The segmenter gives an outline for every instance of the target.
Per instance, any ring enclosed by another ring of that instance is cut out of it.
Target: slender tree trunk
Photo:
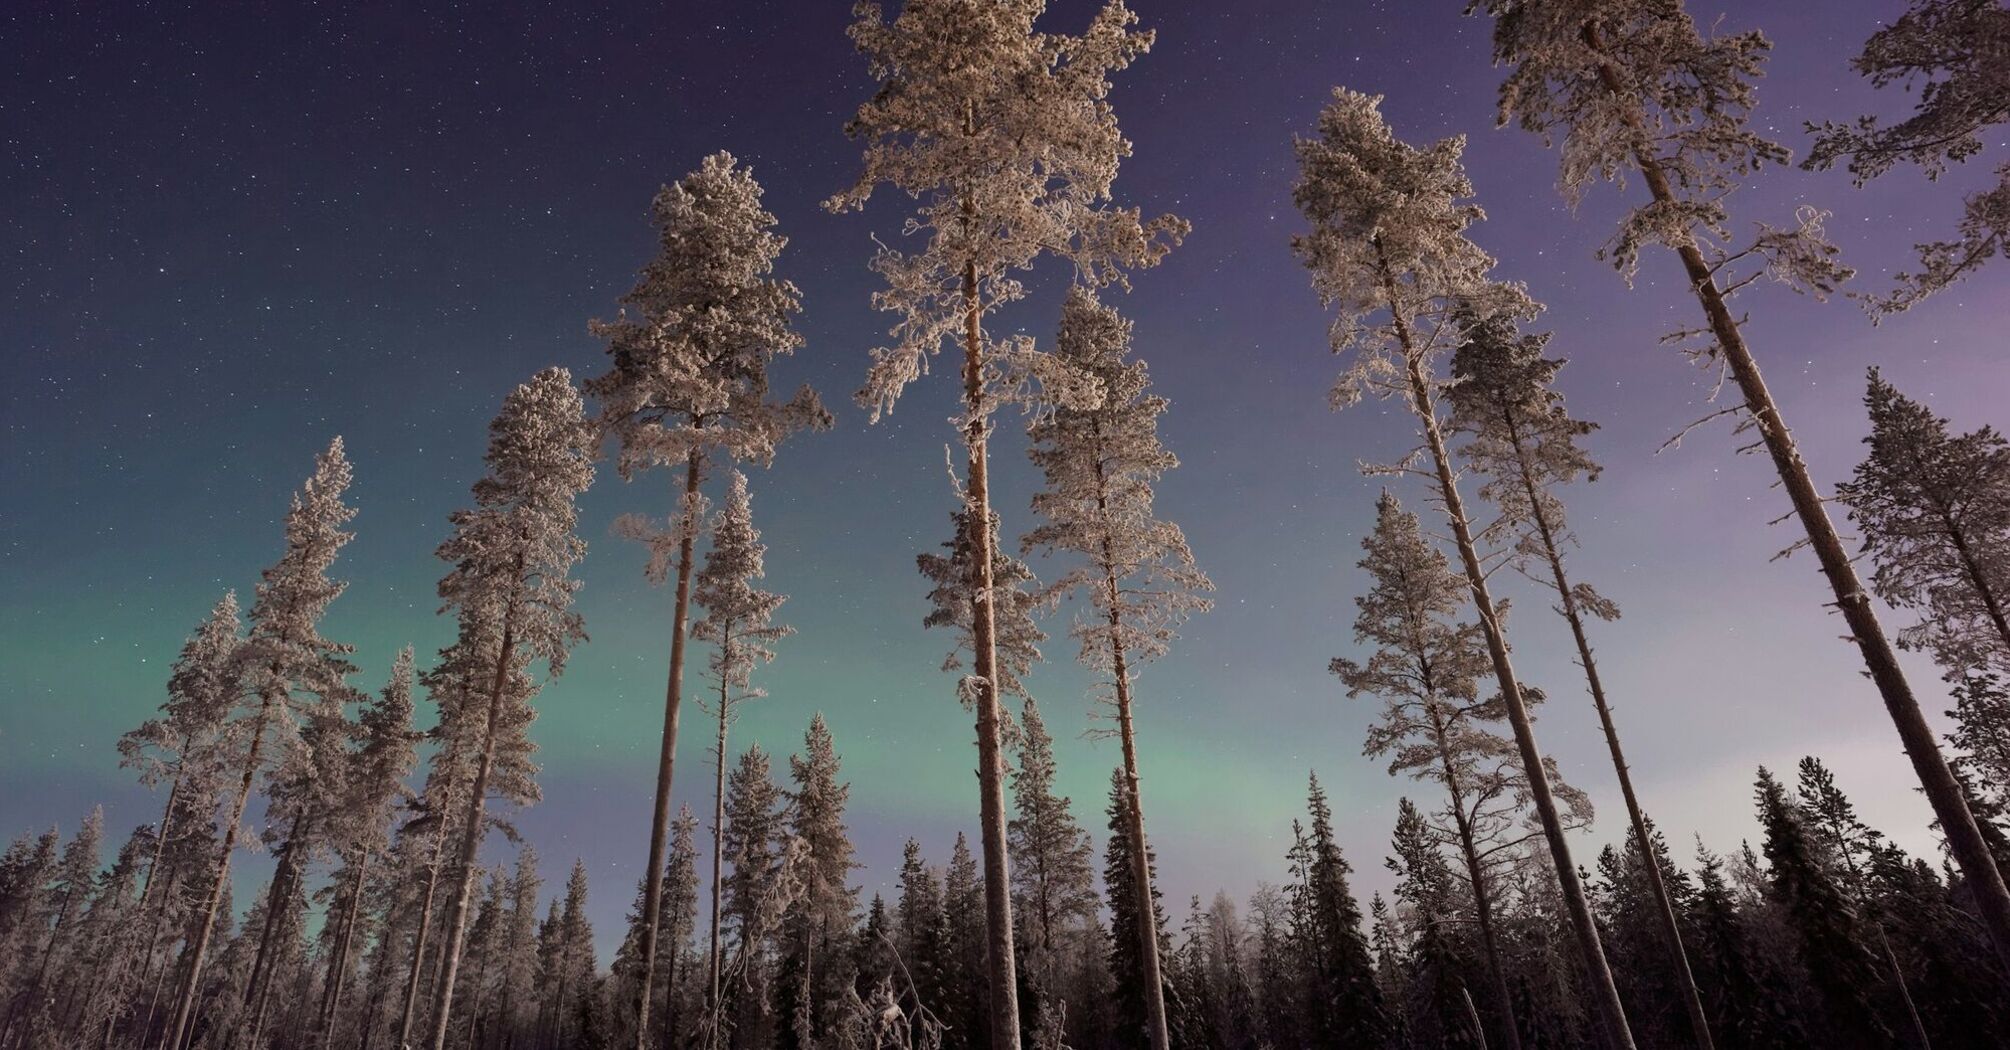
[[[515,613],[514,602],[506,614],[491,685],[482,750],[467,805],[459,855],[459,884],[449,905],[443,957],[444,968],[436,989],[431,1035],[428,1042],[432,1050],[444,1050],[450,1025],[454,986],[465,933],[465,922],[476,873],[476,862],[483,833],[485,797],[492,768],[509,664],[515,645]],[[523,555],[517,554],[513,574],[522,575]]]
[[[1460,988],[1461,995],[1474,1036],[1478,1043],[1478,1050],[1487,1050],[1488,1046],[1484,1029],[1479,1015],[1469,990],[1462,982]],[[1518,1036],[1510,1035],[1511,1039],[1517,1040],[1516,1045],[1518,1045]]]
[[[724,814],[723,800],[726,776],[725,772],[729,698],[727,686],[722,678],[720,690],[716,747],[714,810],[711,857],[708,1009],[715,1023],[721,1014],[721,962],[720,941],[721,917],[722,841]]]
[[[981,312],[975,263],[966,263],[963,282],[966,306],[965,326],[964,397],[967,419],[964,436],[968,458],[966,508],[967,527],[971,529],[971,565],[973,669],[979,684],[977,700],[981,837],[984,860],[991,1043],[993,1050],[1020,1050],[1016,968],[1011,911],[1004,774],[996,668],[993,561],[995,555],[989,496]]]
[[[434,903],[444,858],[446,827],[443,813],[438,818],[441,823],[434,842],[433,855],[429,868],[426,885],[420,904],[420,925],[416,934],[403,1003],[398,1040],[399,1050],[409,1046],[420,990],[420,982],[433,919]]]
[[[487,977],[493,952],[496,931],[492,927],[482,946],[481,958],[476,972],[473,989],[474,997],[469,1014],[465,1046],[473,1049],[484,996]],[[495,914],[500,915],[499,909]]]
[[[661,918],[661,872],[664,862],[679,721],[696,522],[684,522],[684,531],[680,541],[673,615],[673,636],[651,832],[645,880],[643,926],[640,947],[643,954],[641,992],[637,1003],[636,1050],[647,1050],[650,997]],[[683,506],[689,504],[701,481],[701,453],[694,448],[687,456]]]
[[[1633,1050],[1634,1041],[1588,902],[1568,845],[1501,625],[1472,536],[1437,416],[1429,381],[1385,264],[1384,281],[1399,340],[1405,354],[1413,409],[1424,431],[1434,464],[1440,494],[1461,558],[1501,693],[1519,750],[1528,786],[1547,840],[1577,942],[1609,1043],[1616,1050]]]
[[[5,1045],[17,1013],[24,1008],[27,1012],[21,1031],[24,1039],[33,1035],[36,1027],[36,1005],[57,945],[66,925],[76,895],[74,887],[65,891],[54,923],[43,948],[35,976],[10,1011],[7,1026],[0,1028],[0,1045]]]
[[[1674,905],[1658,862],[1588,637],[1580,608],[1566,572],[1555,533],[1537,487],[1517,420],[1508,412],[1506,421],[1516,452],[1520,478],[1559,599],[1559,610],[1568,622],[1624,800],[1631,829],[1656,905],[1670,964],[1679,987],[1695,1043],[1700,1050],[1715,1050],[1709,1022],[1686,952]]]
[[[2001,961],[2010,968],[2010,892],[1917,701],[1804,462],[1707,261],[1692,240],[1675,247],[1727,367],[1737,382],[1746,410],[1757,427],[1846,622],[1939,822],[1950,850],[1969,885]],[[1666,205],[1680,203],[1657,158],[1638,150],[1634,160],[1655,200]],[[1609,94],[1628,99],[1623,82],[1609,61],[1600,61],[1599,75]],[[1603,53],[1603,40],[1596,23],[1586,23],[1582,36],[1593,51]],[[1639,123],[1638,112],[1627,113],[1628,123]]]
[[[319,1015],[314,1045],[318,1048],[325,1046],[331,1037],[346,978],[355,929],[362,909],[362,894],[372,857],[368,850],[364,850],[359,859],[342,928],[337,940],[336,954],[331,963]]]
[[[1133,713],[1126,651],[1121,638],[1120,593],[1116,576],[1109,571],[1110,545],[1106,536],[1103,543],[1105,569],[1104,578],[1111,636],[1112,675],[1126,783],[1125,820],[1132,843],[1132,876],[1138,901],[1136,937],[1140,954],[1141,977],[1145,996],[1145,1018],[1153,1050],[1171,1050],[1166,1011],[1149,852],[1142,815],[1140,780],[1136,751]],[[1106,509],[1106,497],[1100,489],[1097,498],[1099,509]],[[1102,482],[1100,462],[1095,473]]]
[[[101,1047],[109,1047],[117,1021],[132,1005],[126,980],[131,954],[125,948],[128,938],[144,928],[140,923],[123,924],[114,934],[114,970],[110,980],[93,980],[84,1002],[81,1016],[88,1019],[102,994],[116,989],[118,998],[107,1012],[100,1040]],[[152,856],[141,882],[141,893],[134,906],[135,915],[144,915],[153,897],[154,884],[164,852],[171,820],[181,789],[181,775],[177,773],[164,809]],[[147,971],[151,969],[153,940],[148,940],[140,978],[144,982]]]
[[[1476,917],[1491,979],[1504,1025],[1508,1050],[1521,1050],[1520,1034],[1512,997],[1501,963],[1493,916],[1493,903],[1481,862],[1475,834],[1465,807],[1465,795],[1448,748],[1446,725],[1433,705],[1430,710],[1436,745],[1444,771],[1456,827],[1460,837],[1461,851],[1473,889]],[[1462,987],[1469,1001],[1471,995]]]
[[[266,726],[277,698],[268,695],[262,699],[239,788],[218,854],[215,875],[203,906],[199,925],[194,934],[194,941],[185,951],[188,961],[175,1009],[162,1050],[180,1050],[189,1031],[206,952],[213,935],[217,908],[229,874],[230,861],[257,771],[260,767]]]

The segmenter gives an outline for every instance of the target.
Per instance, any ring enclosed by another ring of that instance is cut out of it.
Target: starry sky
[[[0,834],[74,822],[98,802],[118,837],[160,804],[118,768],[112,742],[156,707],[176,648],[226,587],[246,594],[278,550],[287,497],[332,435],[347,439],[359,513],[325,634],[357,645],[360,686],[379,686],[398,647],[444,645],[432,551],[479,470],[485,423],[509,387],[551,362],[591,375],[603,358],[586,321],[608,314],[654,247],[645,209],[654,190],[722,148],[750,163],[791,242],[781,269],[804,289],[806,350],[777,367],[778,385],[814,384],[839,414],[835,432],[798,439],[752,484],[789,638],[734,734],[781,755],[822,710],[843,754],[866,891],[886,888],[910,834],[939,862],[977,821],[971,725],[937,666],[950,639],[919,628],[926,601],[912,558],[946,537],[952,499],[942,467],[953,390],[939,374],[875,427],[848,401],[889,318],[869,310],[871,234],[897,235],[901,211],[885,196],[863,215],[827,216],[817,203],[853,179],[859,154],[840,126],[871,86],[837,0],[687,0],[681,3],[64,4],[27,0],[0,21]],[[1168,903],[1277,879],[1309,770],[1326,782],[1363,893],[1388,886],[1381,863],[1399,795],[1429,796],[1359,755],[1371,702],[1346,700],[1325,664],[1349,650],[1359,542],[1377,487],[1355,465],[1400,454],[1413,433],[1394,405],[1329,412],[1322,395],[1334,372],[1320,309],[1286,244],[1296,230],[1290,146],[1335,84],[1383,94],[1397,132],[1414,141],[1459,133],[1488,220],[1475,236],[1545,303],[1573,410],[1604,425],[1589,443],[1608,473],[1568,496],[1583,545],[1573,566],[1628,611],[1595,638],[1647,805],[1685,857],[1693,834],[1722,851],[1749,834],[1752,769],[1821,754],[1872,821],[1915,850],[1930,850],[1928,818],[1884,712],[1831,618],[1813,559],[1766,560],[1792,540],[1769,467],[1718,427],[1657,455],[1658,444],[1710,408],[1707,379],[1655,340],[1695,316],[1669,257],[1649,256],[1633,291],[1593,256],[1625,197],[1600,190],[1573,216],[1553,193],[1555,155],[1526,133],[1494,129],[1486,28],[1454,4],[1266,0],[1230,5],[1138,2],[1158,46],[1119,80],[1112,100],[1136,151],[1117,183],[1121,201],[1192,220],[1188,243],[1119,299],[1170,408],[1162,433],[1183,461],[1160,496],[1219,587],[1218,604],[1139,685],[1146,799]],[[608,469],[583,504],[585,645],[538,703],[544,801],[518,819],[555,881],[576,856],[590,868],[602,943],[610,949],[644,862],[670,597],[642,580],[643,552],[608,532],[617,513],[667,508],[668,476],[622,484]],[[1876,329],[1849,303],[1820,304],[1768,287],[1749,294],[1750,338],[1821,482],[1844,478],[1858,455],[1862,369],[1872,364],[1963,427],[1997,422],[2010,387],[2000,327],[2010,296],[2005,266]],[[1846,60],[1898,1],[1693,3],[1700,21],[1765,28],[1777,43],[1758,123],[1800,151],[1803,122],[1902,107],[1851,75]],[[1974,162],[1935,185],[1903,170],[1859,191],[1841,174],[1769,173],[1733,203],[1741,224],[1819,204],[1865,289],[1883,289],[1914,241],[1945,235],[1988,164]],[[1581,855],[1621,836],[1624,815],[1561,627],[1535,593],[1511,587],[1519,668],[1553,695],[1537,728],[1545,746],[1604,809]],[[1056,638],[1032,684],[1060,744],[1061,784],[1099,840],[1114,742],[1094,738],[1072,643]],[[1011,532],[1027,527],[1033,478],[1010,428],[995,446],[997,503]],[[701,745],[685,738],[677,799],[702,810],[708,781]],[[1060,305],[1048,294],[1011,318],[1044,340]],[[1092,4],[1054,0],[1050,25],[1079,29]],[[1911,664],[1930,709],[1945,707],[1934,669]],[[250,856],[239,864],[246,889],[270,863]]]

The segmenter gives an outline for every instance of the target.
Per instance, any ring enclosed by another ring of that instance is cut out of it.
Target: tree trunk
[[[268,898],[265,921],[251,978],[245,990],[246,998],[256,995],[248,1046],[255,1050],[264,1027],[277,960],[271,954],[275,937],[290,931],[292,921],[290,901],[304,864],[301,835],[311,833],[312,824],[304,814],[295,816]]]
[[[721,954],[720,950],[723,807],[728,719],[726,686],[722,680],[720,692],[716,748],[714,814],[712,838],[710,897],[709,976],[708,1012],[715,1031],[721,1014]]]
[[[1559,598],[1559,610],[1569,624],[1627,810],[1630,826],[1660,918],[1664,941],[1698,1050],[1715,1050],[1709,1022],[1685,949],[1675,909],[1653,849],[1646,819],[1639,803],[1578,604],[1565,569],[1557,540],[1537,487],[1517,422],[1511,415],[1506,419],[1516,452],[1520,478]]]
[[[966,264],[963,279],[966,308],[965,325],[964,398],[967,417],[964,436],[968,461],[965,526],[973,531],[969,587],[972,593],[972,640],[974,673],[979,682],[977,701],[981,837],[984,858],[991,1050],[1020,1050],[1016,969],[1010,894],[1004,774],[996,668],[994,607],[992,602],[994,545],[989,496],[981,315],[975,262]]]
[[[643,954],[641,990],[637,1007],[636,1050],[648,1050],[647,1034],[655,961],[661,918],[661,872],[664,862],[681,702],[681,683],[685,658],[686,632],[696,522],[686,522],[680,543],[673,614],[673,633],[668,681],[645,882],[641,949]],[[701,479],[701,453],[695,449],[687,457],[684,505],[689,505]]]
[[[162,1050],[180,1050],[191,1023],[205,955],[213,934],[217,908],[228,877],[230,862],[249,797],[261,761],[265,729],[277,698],[268,695],[262,699],[240,785],[218,854],[216,872],[206,898],[194,941],[185,951],[188,961],[175,1009]]]
[[[1969,885],[2001,961],[2010,968],[2010,892],[1926,720],[1793,439],[1700,248],[1690,241],[1676,248],[1724,360],[1737,383],[1746,409],[1757,427],[1846,622],[1942,828],[1947,843]],[[1657,203],[1680,203],[1657,159],[1646,152],[1636,152],[1635,162]],[[1626,99],[1624,84],[1609,61],[1601,61],[1599,75],[1609,94]],[[1595,23],[1587,23],[1582,34],[1592,51],[1603,53],[1602,38]],[[1630,112],[1625,119],[1637,124],[1638,112]]]
[[[1479,1050],[1487,1050],[1487,1042],[1484,1029],[1469,989],[1461,982],[1460,992]],[[1518,1045],[1518,1035],[1511,1034],[1510,1038]]]
[[[1421,424],[1432,456],[1445,513],[1451,526],[1521,758],[1528,786],[1557,872],[1578,947],[1612,1050],[1632,1050],[1635,1044],[1588,902],[1568,845],[1501,626],[1472,536],[1437,416],[1429,381],[1385,266],[1384,279],[1400,343],[1405,353],[1413,411]]]
[[[2010,617],[2006,617],[2002,601],[1983,572],[1966,535],[1954,521],[1951,514],[1943,508],[1941,514],[1951,542],[1955,549],[1970,583],[1983,603],[1987,614],[2003,643],[2003,656],[2006,663],[2010,663]]]
[[[114,936],[114,943],[120,945],[114,958],[116,969],[109,981],[93,981],[82,1010],[83,1017],[89,1018],[102,993],[115,991],[118,997],[106,1014],[99,1046],[109,1047],[117,1021],[133,1005],[125,978],[129,963],[129,953],[122,948],[126,938],[144,928],[139,922],[121,926]],[[141,883],[141,893],[134,905],[134,915],[145,915],[154,896],[154,883],[163,857],[173,814],[181,789],[181,778],[178,772],[165,805],[153,853]],[[143,984],[152,966],[153,948],[158,939],[157,918],[150,938],[145,943],[145,951],[139,976]]]
[[[1132,846],[1132,876],[1138,901],[1136,935],[1140,953],[1141,978],[1145,997],[1145,1017],[1152,1050],[1171,1050],[1166,1011],[1149,852],[1142,816],[1140,778],[1136,753],[1133,713],[1125,647],[1117,633],[1121,628],[1118,580],[1108,569],[1110,545],[1106,537],[1103,544],[1106,571],[1104,576],[1111,638],[1112,673],[1126,783],[1125,819]],[[1106,497],[1100,490],[1097,497],[1099,508],[1106,507]],[[1102,481],[1099,463],[1097,480]]]
[[[477,870],[476,862],[484,830],[485,797],[493,763],[509,664],[515,647],[514,602],[507,612],[492,681],[480,759],[467,803],[459,855],[459,882],[449,906],[441,978],[437,983],[429,1044],[432,1050],[444,1050],[450,1025],[454,986],[465,933],[465,922]],[[524,557],[518,553],[513,573],[521,575]]]

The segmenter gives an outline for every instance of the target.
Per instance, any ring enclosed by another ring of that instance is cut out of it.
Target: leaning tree
[[[1477,0],[1470,6],[1495,17],[1494,58],[1511,69],[1500,90],[1499,117],[1562,144],[1561,191],[1574,203],[1592,183],[1638,172],[1651,200],[1627,211],[1602,253],[1631,279],[1641,250],[1658,245],[1675,253],[1706,324],[1687,333],[1690,355],[1732,379],[1740,400],[1720,413],[1738,416],[1770,458],[1806,536],[1787,549],[1811,548],[1905,749],[2002,958],[2010,964],[2010,890],[1944,757],[1761,370],[1731,304],[1736,293],[1764,276],[1817,295],[1826,295],[1851,274],[1822,235],[1823,213],[1803,206],[1795,228],[1761,227],[1756,239],[1740,248],[1731,241],[1727,197],[1759,168],[1788,161],[1788,151],[1751,128],[1755,89],[1769,43],[1758,31],[1704,37],[1679,0]]]
[[[1462,317],[1529,316],[1537,307],[1521,288],[1491,279],[1492,259],[1466,236],[1467,227],[1483,217],[1462,166],[1463,139],[1449,138],[1419,149],[1397,139],[1379,111],[1380,98],[1337,87],[1319,119],[1318,137],[1297,142],[1301,175],[1293,196],[1313,228],[1292,241],[1323,301],[1337,311],[1330,334],[1335,353],[1352,353],[1352,362],[1330,394],[1336,408],[1352,404],[1365,395],[1402,399],[1420,427],[1423,453],[1391,469],[1426,474],[1457,548],[1538,818],[1542,824],[1583,964],[1609,1039],[1617,1047],[1631,1049],[1632,1037],[1565,832],[1527,710],[1524,689],[1513,671],[1507,639],[1446,441],[1436,369],[1456,337]]]

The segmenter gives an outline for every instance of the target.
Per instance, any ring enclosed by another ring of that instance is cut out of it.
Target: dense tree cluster
[[[110,840],[102,813],[15,839],[0,856],[0,1050],[405,1050],[757,1050],[1254,1050],[1990,1048],[2010,1043],[2010,442],[1986,425],[1964,432],[1871,370],[1865,459],[1830,499],[1818,493],[1729,302],[1762,275],[1822,296],[1848,277],[1812,208],[1739,248],[1730,239],[1730,193],[1788,153],[1752,128],[1764,36],[1703,34],[1676,0],[1477,0],[1506,73],[1499,114],[1560,145],[1565,195],[1636,172],[1647,193],[1602,250],[1629,278],[1652,248],[1674,253],[1705,322],[1679,340],[1737,390],[1730,414],[1770,459],[1815,558],[1935,812],[1947,857],[1910,856],[1864,818],[1821,760],[1755,773],[1756,843],[1676,851],[1636,790],[1591,638],[1619,607],[1573,573],[1566,489],[1599,476],[1533,299],[1470,236],[1483,219],[1455,137],[1416,147],[1386,122],[1378,97],[1338,87],[1297,149],[1294,200],[1310,228],[1292,240],[1347,361],[1330,401],[1395,400],[1417,443],[1385,477],[1359,562],[1351,649],[1328,664],[1347,700],[1379,704],[1361,751],[1417,787],[1397,805],[1384,863],[1394,888],[1363,901],[1317,772],[1253,896],[1166,904],[1144,815],[1142,673],[1213,600],[1184,532],[1159,514],[1155,489],[1177,465],[1130,321],[1106,300],[1185,236],[1186,223],[1117,204],[1113,181],[1130,148],[1117,126],[1109,82],[1154,40],[1116,0],[1074,36],[1048,30],[1044,0],[907,0],[895,16],[861,2],[850,34],[878,86],[847,127],[865,145],[861,175],[830,207],[858,211],[884,186],[913,202],[898,248],[880,242],[874,306],[898,316],[857,398],[877,420],[947,345],[962,353],[952,538],[917,555],[932,626],[949,630],[953,696],[976,718],[976,841],[906,842],[892,895],[863,896],[842,755],[844,712],[817,713],[785,760],[729,732],[786,637],[746,474],[731,468],[716,512],[705,493],[722,466],[772,466],[784,438],[833,423],[814,390],[772,398],[768,367],[801,348],[798,290],[775,272],[786,244],[751,172],[720,152],[654,199],[659,246],[614,320],[594,323],[611,361],[582,391],[563,368],[544,369],[503,397],[469,507],[450,516],[438,594],[454,640],[427,661],[404,647],[378,686],[351,645],[322,635],[353,519],[351,461],[338,437],[290,500],[280,556],[259,575],[248,609],[226,592],[197,624],[170,668],[158,714],[118,739],[118,759],[161,796],[158,818]],[[644,873],[612,957],[599,958],[583,864],[551,885],[509,815],[539,799],[535,714],[580,642],[578,502],[605,451],[624,480],[677,470],[667,519],[624,516],[616,531],[646,546],[650,579],[673,584],[664,719]],[[1821,125],[1811,166],[1845,162],[1861,181],[1908,160],[1938,175],[2004,120],[2004,9],[1989,0],[1919,0],[1871,39],[1857,67],[1879,84],[1926,79],[1911,121]],[[1537,743],[1534,720],[1582,715],[1515,674],[1502,571],[1526,577],[1558,617],[1516,617],[1516,642],[1564,632],[1619,782],[1627,829],[1599,853],[1580,855],[1593,807]],[[1099,830],[1059,790],[1058,701],[1031,695],[1049,619],[1067,605],[1089,702],[1121,747]],[[688,646],[705,646],[713,765],[710,819],[670,808]],[[1875,309],[1905,309],[2002,250],[2002,189],[1969,197],[1960,241],[1923,245],[1924,268]],[[1015,557],[993,498],[990,454],[1020,438],[1039,479]],[[1051,286],[1024,273],[1057,261],[1063,276],[1052,343],[985,328]],[[1936,739],[1894,649],[1930,653],[1950,685],[1949,731]],[[271,877],[240,901],[232,866],[254,842],[273,854]],[[1833,502],[1862,532],[1852,553],[1830,519]],[[1024,409],[1024,434],[1007,435],[1005,406]]]

